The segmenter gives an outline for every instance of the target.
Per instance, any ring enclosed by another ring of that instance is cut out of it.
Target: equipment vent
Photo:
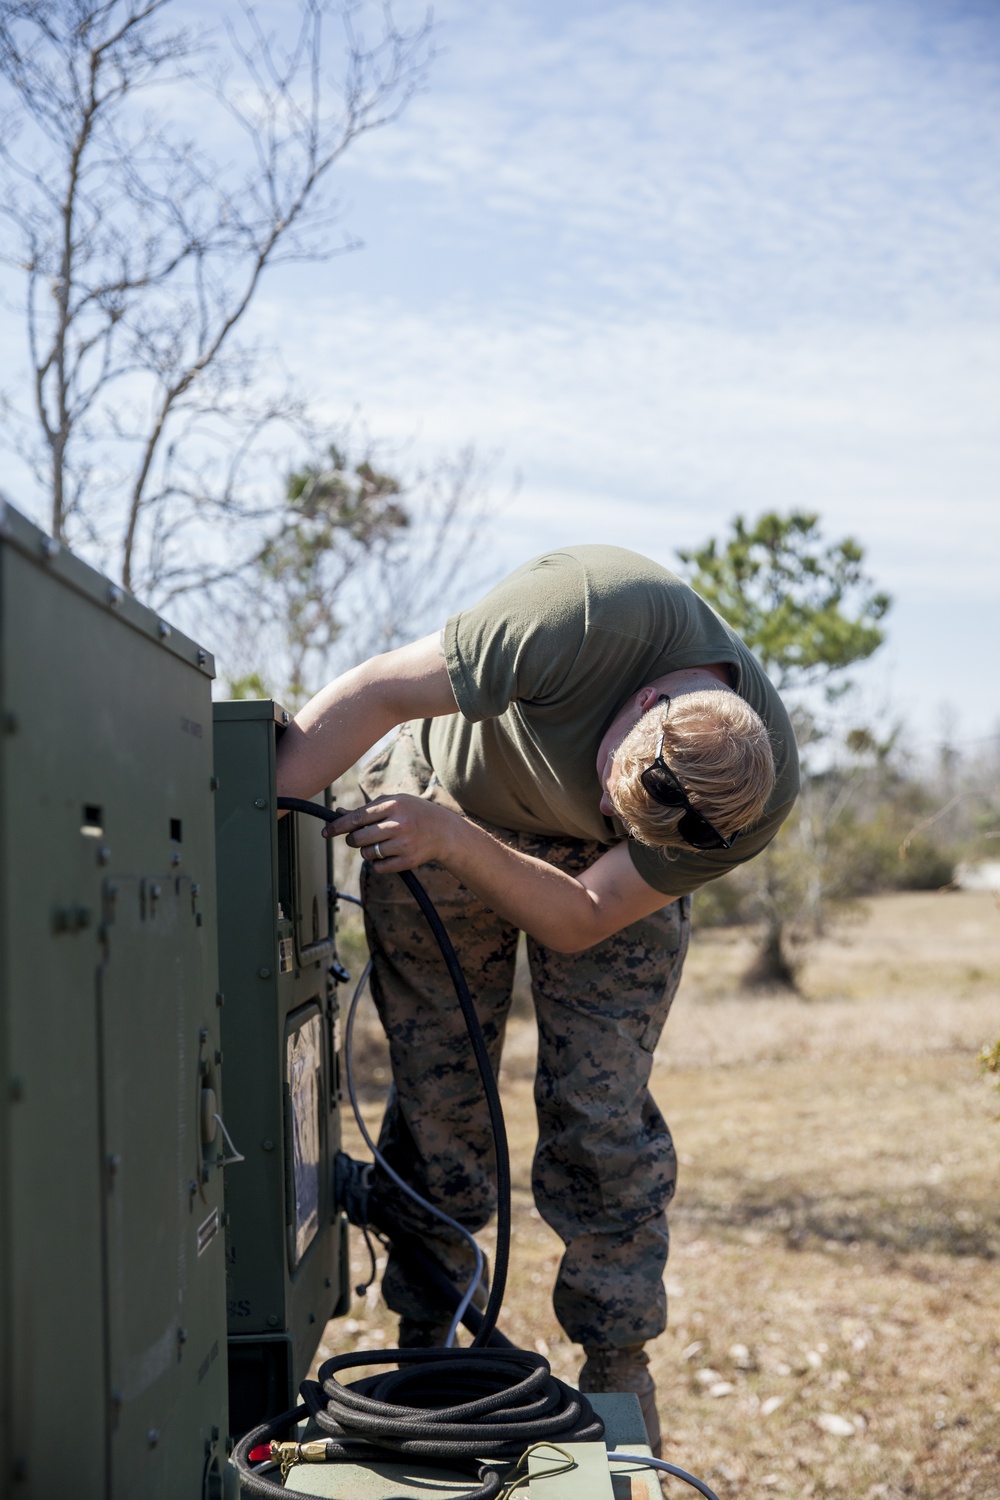
[[[85,836],[95,838],[103,837],[104,830],[103,821],[103,810],[101,806],[93,804],[87,804],[83,806],[80,832]]]

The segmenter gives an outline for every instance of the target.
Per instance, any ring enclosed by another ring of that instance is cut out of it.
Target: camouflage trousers
[[[662,1277],[669,1247],[665,1208],[674,1193],[677,1163],[668,1126],[647,1088],[654,1052],[680,978],[689,936],[690,898],[686,896],[580,954],[556,953],[529,938],[527,943],[539,1044],[534,1096],[539,1131],[531,1179],[537,1209],[565,1245],[552,1298],[556,1317],[576,1343],[618,1348],[653,1338],[666,1326],[666,1303]],[[378,1144],[393,1168],[421,1194],[474,1232],[488,1222],[496,1206],[493,1143],[482,1089],[458,1004],[435,940],[403,882],[366,862],[361,879],[368,938],[374,961],[372,990],[390,1047],[393,1079]],[[427,864],[416,871],[443,919],[467,977],[495,1071],[499,1066],[515,971],[518,933],[438,864]],[[368,796],[405,791],[455,806],[426,763],[411,727],[405,726],[364,777]],[[380,1173],[377,1192],[404,1229],[420,1234],[456,1280],[466,1286],[473,1262],[467,1245],[414,1206]],[[576,875],[603,853],[600,843],[515,832],[481,825],[513,847]],[[442,1311],[397,1257],[391,1255],[381,1287],[391,1309],[422,1321],[440,1321]],[[511,1277],[517,1279],[516,1243],[512,1250]]]

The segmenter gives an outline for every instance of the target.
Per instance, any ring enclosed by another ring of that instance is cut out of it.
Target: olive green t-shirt
[[[790,810],[798,790],[798,763],[792,727],[778,694],[757,661],[728,625],[680,578],[639,554],[615,546],[583,545],[545,554],[524,564],[473,606],[448,620],[444,633],[446,663],[460,713],[426,720],[422,728],[423,750],[445,788],[470,815],[504,828],[618,844],[627,834],[622,823],[600,812],[602,789],[595,760],[607,726],[629,698],[655,679],[677,669],[726,662],[733,670],[733,687],[759,714],[770,732],[777,772],[776,787],[761,820],[728,850],[667,852],[627,839],[633,864],[647,884],[669,896],[684,895],[758,853],[772,838]]]

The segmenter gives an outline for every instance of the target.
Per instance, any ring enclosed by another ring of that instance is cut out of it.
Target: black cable
[[[328,1439],[309,1446],[316,1461],[362,1463],[380,1457],[398,1461],[400,1455],[453,1467],[479,1480],[479,1487],[462,1493],[454,1500],[492,1500],[502,1486],[502,1473],[532,1445],[542,1441],[598,1441],[604,1434],[604,1423],[595,1415],[587,1397],[552,1376],[547,1362],[540,1354],[512,1348],[483,1350],[464,1348],[360,1351],[331,1358],[319,1369],[319,1380],[302,1382],[303,1404],[244,1435],[231,1456],[246,1494],[266,1496],[288,1492],[249,1466],[250,1452],[271,1442],[308,1414]],[[380,1363],[401,1367],[344,1385],[336,1378],[339,1372]]]
[[[389,1359],[400,1368],[343,1386],[336,1378],[339,1372],[372,1363],[369,1351],[331,1357],[319,1370],[319,1382],[303,1382],[302,1396],[319,1428],[339,1438],[345,1433],[379,1443],[407,1455],[425,1459],[452,1458],[515,1461],[528,1446],[545,1439],[584,1441],[603,1437],[604,1428],[585,1396],[551,1377],[548,1362],[539,1354],[518,1349],[414,1349],[387,1351]]]
[[[362,1233],[369,1258],[369,1273],[365,1281],[355,1286],[355,1294],[359,1297],[364,1297],[377,1276],[377,1261],[372,1239],[372,1234],[369,1224],[361,1225]]]
[[[398,1254],[436,1294],[449,1311],[454,1312],[461,1299],[461,1291],[450,1279],[440,1262],[416,1235],[408,1234],[394,1227],[384,1207],[373,1192],[370,1202],[372,1223],[391,1240]],[[463,1325],[475,1336],[480,1332],[484,1315],[473,1303],[466,1308],[462,1319]],[[489,1348],[513,1348],[517,1347],[495,1326],[489,1336]]]

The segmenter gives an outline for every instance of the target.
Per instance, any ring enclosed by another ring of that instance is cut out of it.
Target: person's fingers
[[[400,842],[411,842],[418,832],[405,817],[398,817],[391,815],[370,822],[347,836],[346,842],[366,855],[377,841],[384,850],[388,841],[395,841],[398,853]]]
[[[359,808],[343,811],[338,810],[338,817],[329,825],[339,833],[346,834],[359,829],[378,819],[380,815],[379,810],[369,805],[365,805]]]
[[[337,817],[325,826],[326,837],[338,837],[343,836],[351,843],[351,835],[378,822],[387,810],[387,799],[380,799],[373,803],[367,803],[360,808],[347,810],[337,809]]]
[[[415,851],[407,852],[407,846],[418,833],[418,828],[409,826],[413,820],[407,815],[407,798],[401,806],[396,798],[384,797],[353,810],[337,810],[339,816],[324,827],[324,837],[343,837],[348,846],[358,850],[364,859],[393,873],[412,868],[420,860],[414,857]]]
[[[334,819],[325,823],[322,831],[324,837],[331,838],[344,836],[354,828],[361,826],[358,816],[367,812],[367,807],[356,809],[346,809],[338,807],[334,811],[336,815]]]
[[[369,861],[370,868],[380,875],[391,875],[417,868],[417,863],[411,859],[401,856],[396,856],[390,859]]]
[[[345,836],[362,825],[361,815],[365,813],[366,809],[343,810],[338,808],[336,818],[326,823],[323,831],[324,837],[331,838]]]
[[[381,857],[375,856],[374,845],[360,852],[373,871],[382,874],[395,874],[418,867],[421,861],[411,853],[407,853],[397,847],[395,851],[387,848],[383,840],[379,845]]]

